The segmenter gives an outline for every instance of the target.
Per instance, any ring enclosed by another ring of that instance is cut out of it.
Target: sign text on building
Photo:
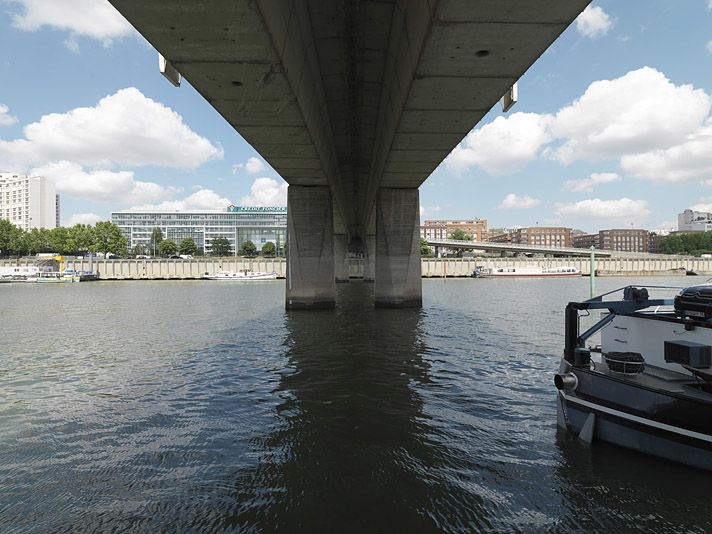
[[[247,207],[231,205],[227,207],[227,212],[282,212],[286,211],[286,207],[256,207],[258,206],[251,207]]]

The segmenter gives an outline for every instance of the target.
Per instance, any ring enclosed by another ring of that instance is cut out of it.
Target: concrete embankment
[[[191,260],[139,259],[93,260],[93,268],[105,280],[176,279],[199,279],[206,273],[245,270],[276,272],[279,278],[286,277],[286,260],[281,258],[273,259],[253,258],[199,258]],[[661,258],[616,258],[596,260],[596,269],[599,276],[643,276],[678,275],[690,271],[703,275],[712,275],[712,259],[705,259],[687,257]],[[528,258],[490,258],[435,259],[424,258],[422,262],[421,271],[423,277],[469,277],[477,265],[489,268],[538,265],[543,267],[572,266],[581,270],[584,275],[589,275],[589,260],[585,258],[534,259]],[[66,260],[64,267],[82,271],[89,270],[89,260]],[[363,261],[352,260],[349,267],[349,275],[353,278],[363,277]],[[33,260],[0,260],[0,266],[33,264]]]

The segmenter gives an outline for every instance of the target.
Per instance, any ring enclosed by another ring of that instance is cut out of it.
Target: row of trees
[[[662,252],[666,254],[684,254],[697,256],[701,254],[708,254],[712,253],[712,231],[704,232],[686,234],[674,234],[663,237],[662,242]]]
[[[30,255],[50,252],[65,255],[76,255],[92,252],[110,253],[120,255],[126,253],[127,240],[118,227],[110,222],[98,222],[95,226],[79,224],[71,227],[59,227],[51,230],[42,228],[35,228],[30,231],[25,231],[6,220],[0,220],[0,257]]]
[[[150,239],[148,249],[142,245],[135,246],[132,254],[137,255],[153,254],[168,257],[178,254],[183,255],[202,255],[203,251],[198,247],[193,238],[188,237],[184,239],[178,244],[169,239],[164,239],[163,234],[160,228],[155,228],[152,232]],[[210,242],[211,248],[211,252],[213,256],[227,256],[232,255],[233,249],[229,240],[225,237],[217,237]],[[238,251],[238,255],[252,257],[257,255],[257,247],[253,242],[248,240],[242,243]],[[262,247],[261,252],[264,257],[274,257],[276,254],[276,245],[272,242],[267,242]]]
[[[157,227],[153,230],[148,246],[138,244],[129,252],[127,239],[117,225],[107,221],[90,225],[78,224],[71,227],[60,227],[53,229],[36,228],[26,232],[6,220],[0,220],[0,257],[32,255],[39,253],[54,253],[62,255],[83,255],[87,253],[110,253],[117,256],[136,255],[145,255],[169,257],[176,255],[202,255],[202,251],[190,236],[177,243],[169,239],[164,239],[162,231]],[[213,256],[225,256],[232,255],[233,249],[228,239],[224,237],[217,237],[210,242]],[[245,241],[237,252],[244,256],[257,256],[257,247],[250,241]],[[274,257],[276,253],[275,243],[269,242],[263,245],[261,251],[263,256]]]

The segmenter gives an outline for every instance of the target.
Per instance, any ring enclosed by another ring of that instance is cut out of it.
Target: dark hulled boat
[[[576,433],[586,441],[600,440],[693,466],[712,470],[712,285],[702,285],[684,289],[673,299],[651,299],[647,288],[627,287],[622,289],[623,300],[603,300],[614,292],[582,302],[570,302],[566,309],[566,335],[564,356],[554,382],[558,390],[557,409],[559,426]],[[585,332],[579,332],[579,316],[602,310],[601,318]],[[600,347],[586,347],[587,340],[600,332]]]

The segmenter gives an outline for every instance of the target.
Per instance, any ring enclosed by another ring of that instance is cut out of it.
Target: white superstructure
[[[58,217],[58,199],[54,183],[43,176],[28,176],[16,173],[0,172],[0,218],[8,220],[15,225],[26,231],[36,228],[54,229],[57,225]]]

